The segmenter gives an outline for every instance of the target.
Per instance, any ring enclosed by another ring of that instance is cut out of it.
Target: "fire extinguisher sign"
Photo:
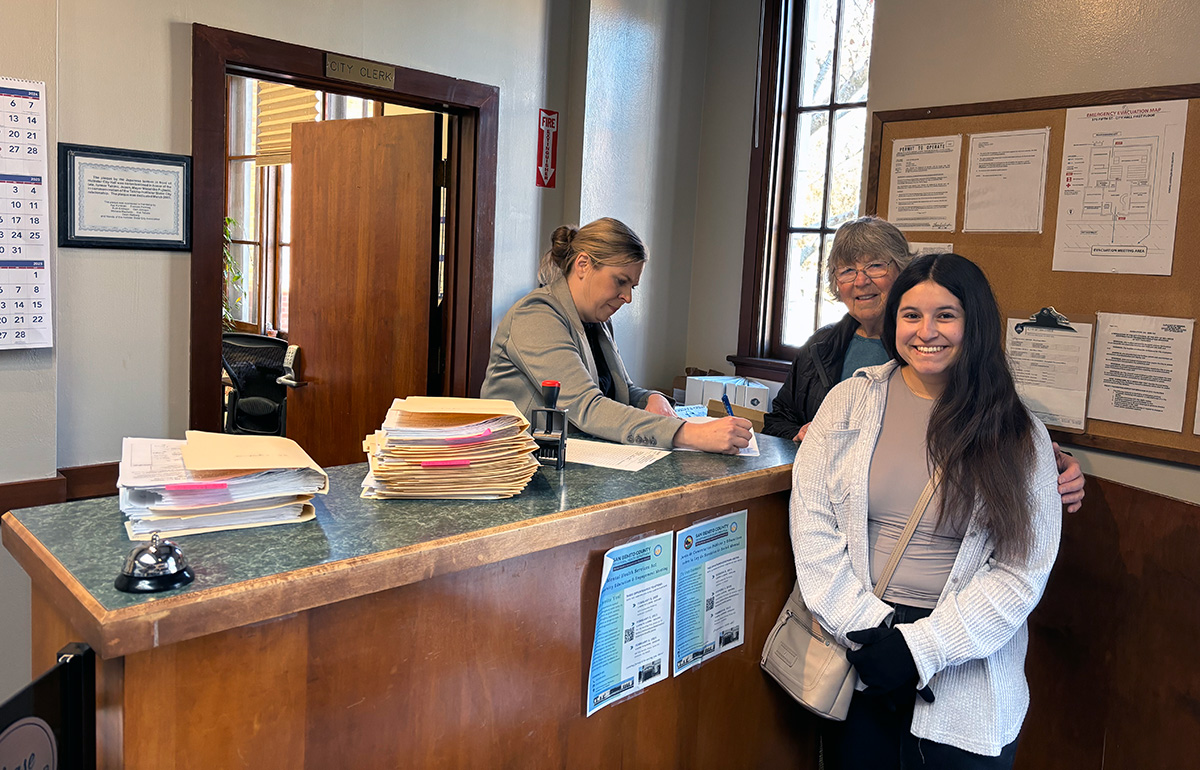
[[[556,161],[557,153],[558,111],[544,110],[539,110],[538,137],[538,163],[536,177],[536,187],[554,188],[556,181]]]

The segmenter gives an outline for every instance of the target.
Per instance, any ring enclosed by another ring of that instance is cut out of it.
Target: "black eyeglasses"
[[[866,265],[860,268],[852,266],[848,266],[840,268],[835,272],[836,281],[840,284],[847,284],[855,281],[859,272],[861,272],[869,278],[879,278],[884,277],[887,273],[890,265],[893,260],[889,260],[881,262],[874,262]]]

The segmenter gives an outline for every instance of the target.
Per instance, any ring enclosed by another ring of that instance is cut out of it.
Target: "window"
[[[874,0],[773,0],[764,17],[757,120],[759,125],[752,162],[746,262],[750,278],[743,287],[743,308],[738,360],[747,357],[790,360],[814,330],[843,316],[846,308],[825,293],[826,261],[837,226],[858,215],[866,144],[867,96]]]
[[[400,115],[423,110],[347,95],[331,94],[280,83],[228,75],[229,119],[227,153],[227,206],[229,264],[226,269],[225,291],[226,325],[236,330],[287,337],[292,247],[291,197],[291,127],[293,123]],[[444,259],[446,190],[441,191],[439,294],[441,300]],[[442,121],[442,158],[447,144],[448,121]]]
[[[290,132],[292,123],[321,120],[331,111],[327,104],[334,99],[344,113],[346,97],[336,97],[288,85],[230,75],[228,82],[230,122],[227,155],[227,192],[228,248],[233,267],[227,266],[225,292],[227,325],[242,331],[286,334],[288,327],[288,304],[291,244],[291,198]]]

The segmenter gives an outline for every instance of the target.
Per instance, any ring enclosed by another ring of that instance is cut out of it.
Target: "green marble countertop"
[[[546,516],[586,508],[579,516],[616,502],[791,465],[796,449],[793,442],[759,434],[760,457],[736,457],[677,451],[636,473],[570,464],[562,471],[541,467],[520,496],[500,501],[454,501],[363,500],[359,495],[367,464],[329,468],[330,494],[315,498],[316,520],[305,523],[186,536],[177,539],[196,574],[195,582],[183,588],[158,594],[127,594],[117,591],[112,583],[131,548],[115,496],[17,510],[11,514],[79,584],[68,588],[78,597],[80,586],[108,613],[212,589],[390,551],[432,545],[449,538],[483,537],[501,527],[521,526]]]

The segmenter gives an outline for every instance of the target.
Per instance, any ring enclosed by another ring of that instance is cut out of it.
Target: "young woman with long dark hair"
[[[864,369],[832,389],[814,419],[794,463],[791,526],[798,580],[804,599],[824,627],[846,646],[861,683],[845,723],[825,737],[826,768],[1010,768],[1030,695],[1024,675],[1028,615],[1038,603],[1057,552],[1062,512],[1053,450],[1046,429],[1021,405],[1003,353],[999,308],[981,269],[954,253],[915,258],[896,280],[887,300],[882,338],[893,361]],[[936,471],[940,484],[881,600],[871,592],[921,492]]]

